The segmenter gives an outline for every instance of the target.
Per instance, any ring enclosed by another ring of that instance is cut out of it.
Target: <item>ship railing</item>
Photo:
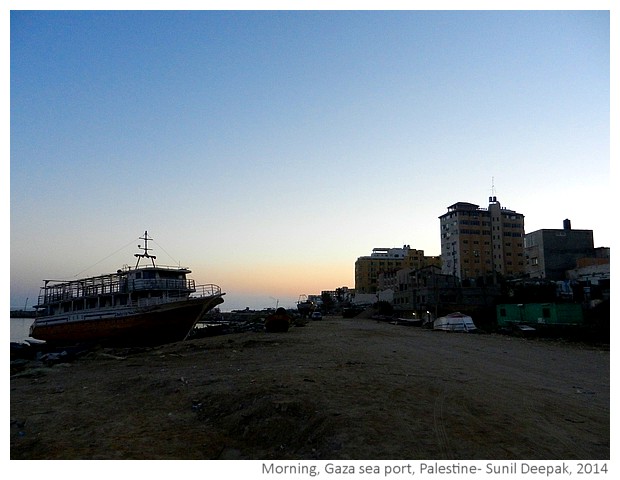
[[[213,284],[195,285],[195,279],[138,279],[129,282],[125,279],[120,281],[108,281],[101,283],[88,283],[76,281],[42,287],[38,300],[38,306],[75,300],[80,298],[114,294],[154,290],[166,291],[168,297],[186,297],[189,293],[194,297],[221,295],[221,290],[219,286]]]
[[[134,266],[126,265],[125,264],[121,270],[124,273],[129,272],[137,270],[168,270],[178,272],[183,270],[186,274],[192,271],[187,267],[177,265],[173,266],[169,265],[157,264],[155,266],[146,264],[141,264],[137,268]]]
[[[128,281],[125,279],[119,281],[100,283],[70,282],[57,285],[51,285],[43,287],[38,299],[38,305],[72,300],[85,297],[93,297],[99,295],[107,295],[121,293],[126,293],[131,291],[154,290],[158,290],[177,291],[181,294],[187,294],[195,291],[195,281],[191,279],[179,280],[181,279],[139,279]]]
[[[101,276],[78,280],[68,281],[63,281],[47,280],[45,286],[41,287],[41,291],[39,297],[39,304],[42,304],[66,301],[82,297],[95,296],[103,294],[112,294],[120,292],[124,285],[119,280],[117,275],[103,275]]]
[[[204,284],[195,286],[195,292],[190,296],[194,298],[221,295],[221,289],[218,285],[212,284]]]
[[[129,281],[129,291],[150,290],[166,290],[170,291],[177,290],[184,293],[193,292],[195,289],[195,281],[192,279],[137,279]]]

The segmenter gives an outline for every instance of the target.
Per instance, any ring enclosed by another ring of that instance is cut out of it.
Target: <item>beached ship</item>
[[[311,313],[316,307],[315,303],[309,299],[307,295],[303,294],[299,296],[297,304],[297,308],[299,313],[305,318],[311,314]]]
[[[133,344],[160,344],[183,340],[207,311],[224,301],[220,287],[212,284],[196,285],[194,280],[186,277],[192,272],[187,268],[155,265],[156,256],[149,254],[148,241],[152,240],[145,231],[143,238],[145,246],[139,245],[142,252],[135,254],[137,260],[134,268],[126,266],[114,273],[67,281],[44,280],[36,307],[37,314],[30,331],[30,336],[51,344],[70,344],[91,342]],[[142,259],[151,264],[140,265]]]

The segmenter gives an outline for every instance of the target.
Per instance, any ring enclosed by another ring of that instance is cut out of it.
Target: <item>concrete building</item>
[[[423,250],[412,249],[409,245],[405,245],[401,248],[374,248],[370,256],[359,257],[355,263],[355,295],[376,294],[379,289],[379,279],[382,274],[384,279],[386,273],[390,277],[394,275],[396,271],[405,268],[418,269],[431,264],[439,265],[440,261],[440,257],[426,257]]]
[[[563,223],[563,229],[543,229],[528,233],[525,237],[525,249],[526,267],[525,272],[528,278],[540,278],[557,281],[566,280],[568,271],[577,268],[584,259],[593,259],[602,254],[594,248],[593,230],[572,230],[570,220],[566,219]],[[610,258],[607,251],[607,264]],[[606,263],[602,261],[591,263]]]
[[[445,292],[448,289],[459,287],[459,282],[457,278],[451,275],[442,275],[440,266],[432,265],[418,269],[401,269],[396,273],[397,285],[395,289],[394,300],[395,309],[416,311],[429,309],[439,303],[439,291]]]
[[[398,310],[415,312],[418,318],[427,318],[432,319],[456,311],[470,312],[490,307],[494,305],[496,298],[500,295],[501,289],[499,285],[472,285],[464,288],[457,276],[441,273],[441,268],[436,266],[429,266],[418,270],[404,269],[397,273],[398,287],[394,294],[394,308]]]
[[[344,303],[351,302],[355,294],[354,290],[350,289],[346,286],[342,286],[344,287],[339,287],[334,290],[325,290],[321,292],[321,298],[325,298],[327,296],[332,299],[333,302],[339,304]]]
[[[580,266],[572,270],[566,272],[568,280],[581,286],[583,293],[584,300],[600,299],[605,300],[610,300],[610,264],[608,260],[607,263],[596,263]]]
[[[499,275],[505,278],[515,278],[523,275],[525,271],[524,246],[524,215],[502,207],[495,196],[489,198],[488,209],[481,208],[477,205],[464,202],[459,202],[448,207],[448,211],[440,217],[442,274],[457,276],[464,286],[486,284],[495,284]]]

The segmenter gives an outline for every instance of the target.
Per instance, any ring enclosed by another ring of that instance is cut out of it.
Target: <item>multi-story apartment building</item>
[[[439,257],[426,257],[423,250],[412,249],[409,245],[405,245],[401,248],[374,248],[370,256],[358,257],[355,263],[355,294],[373,294],[377,292],[378,286],[378,280],[381,274],[385,274],[394,275],[396,271],[405,268],[418,269],[431,264],[438,265],[440,261]]]
[[[524,215],[502,207],[495,196],[489,198],[489,208],[485,209],[471,203],[459,202],[448,207],[448,211],[440,217],[442,274],[458,276],[463,283],[495,283],[498,275],[508,278],[515,278],[523,275],[525,271],[524,248]]]
[[[325,296],[329,296],[335,303],[343,303],[350,302],[354,296],[354,290],[349,289],[346,285],[342,287],[339,287],[334,290],[325,290],[321,292],[321,299],[325,298]]]
[[[596,251],[594,247],[593,230],[572,230],[570,220],[566,219],[563,224],[563,229],[543,229],[528,233],[525,237],[526,274],[530,278],[541,278],[558,281],[567,279],[567,271],[577,268],[581,259],[593,259],[597,257]]]

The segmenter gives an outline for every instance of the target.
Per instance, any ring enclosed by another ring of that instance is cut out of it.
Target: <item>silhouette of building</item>
[[[563,223],[563,229],[542,229],[526,234],[525,240],[526,275],[530,278],[538,278],[559,281],[568,279],[567,272],[580,266],[580,259],[594,259],[597,255],[595,250],[592,230],[572,230],[570,220],[566,219]],[[606,263],[602,261],[597,263]]]

